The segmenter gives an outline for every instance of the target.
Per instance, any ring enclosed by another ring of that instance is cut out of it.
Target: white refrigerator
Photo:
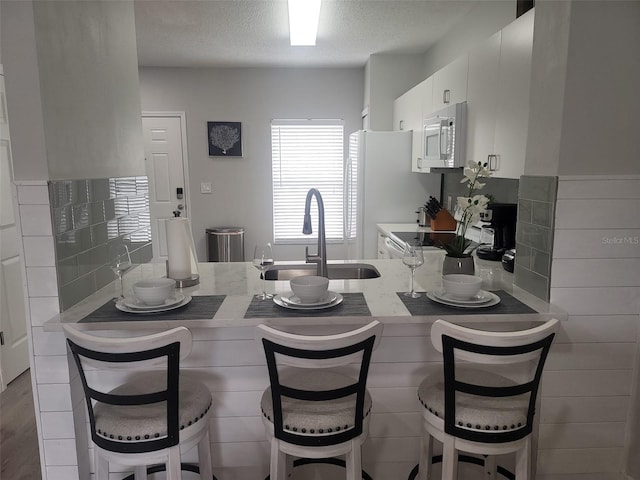
[[[348,155],[345,163],[344,234],[347,256],[349,260],[377,258],[377,234],[376,223],[409,223],[417,221],[417,209],[424,205],[430,195],[440,197],[440,175],[415,173],[411,171],[412,132],[362,131],[353,132],[349,137]]]

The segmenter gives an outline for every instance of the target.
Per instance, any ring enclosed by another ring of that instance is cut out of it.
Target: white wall
[[[363,92],[363,69],[296,69],[274,68],[222,69],[143,68],[139,71],[143,111],[185,111],[186,115],[191,198],[190,213],[194,238],[199,259],[206,260],[205,228],[224,226],[245,227],[245,258],[249,260],[256,242],[272,239],[272,210],[270,122],[274,118],[339,118],[345,120],[345,148],[349,133],[361,128],[361,116]],[[242,121],[244,158],[208,157],[206,121]],[[274,247],[276,259],[304,259],[304,245]],[[344,258],[344,249],[337,245],[328,245],[328,258]],[[213,194],[200,194],[200,182],[212,182]],[[304,202],[300,202],[300,224],[302,229]],[[311,236],[309,244],[315,244],[315,236]]]
[[[76,179],[145,174],[137,67],[137,59],[133,2],[94,2],[72,1],[68,2],[36,2],[34,6],[38,63],[40,72],[48,166],[51,179]]]
[[[14,176],[18,180],[47,180],[48,176],[40,83],[40,76],[38,67],[32,2],[1,2],[2,16],[0,20],[2,27],[0,41],[4,68],[7,97],[7,107],[12,123],[11,128]]]
[[[560,175],[556,212],[551,280],[551,301],[569,312],[569,322],[582,336],[570,343],[573,353],[589,347],[595,366],[587,373],[576,370],[569,378],[591,383],[594,388],[578,391],[569,386],[554,395],[579,397],[583,407],[600,402],[609,395],[608,405],[620,403],[618,417],[613,419],[597,408],[582,420],[559,417],[552,428],[558,433],[581,428],[581,440],[563,450],[541,449],[541,455],[550,474],[596,475],[598,479],[624,471],[631,478],[640,478],[640,427],[637,410],[640,345],[638,338],[640,323],[639,237],[640,143],[637,125],[640,97],[637,92],[640,76],[638,49],[640,42],[640,2],[574,1],[539,1],[536,5],[532,76],[531,106],[525,172],[529,175]],[[609,361],[624,352],[626,357],[614,364]]]
[[[11,117],[16,180],[82,179],[144,174],[144,161],[137,68],[137,60],[133,6],[132,2],[72,2],[3,2],[2,46],[7,88],[7,102]]]
[[[369,129],[379,131],[386,131],[393,130],[393,101],[401,95],[424,79],[423,75],[422,58],[421,54],[406,55],[374,54],[370,56],[367,65],[367,91],[368,95],[365,99],[365,107],[368,107],[368,119]]]
[[[638,123],[640,119],[640,95],[637,90],[640,83],[640,1],[621,1],[613,2],[600,0],[588,2],[572,1],[568,62],[565,91],[565,112],[562,129],[561,160],[559,168],[559,175],[610,175],[632,173],[640,173],[640,139]]]

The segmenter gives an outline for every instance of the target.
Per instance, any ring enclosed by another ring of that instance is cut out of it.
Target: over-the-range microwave
[[[446,107],[425,117],[423,121],[423,152],[422,159],[418,158],[417,165],[419,171],[429,173],[436,169],[465,167],[466,144],[466,102],[461,102]]]

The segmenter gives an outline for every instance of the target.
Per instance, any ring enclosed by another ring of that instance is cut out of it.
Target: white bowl
[[[456,299],[468,299],[476,295],[480,290],[482,282],[482,278],[477,276],[461,274],[450,274],[443,276],[443,286],[446,293]]]
[[[318,301],[326,295],[328,290],[329,280],[328,278],[319,276],[299,276],[290,280],[290,286],[294,294],[304,303],[313,303]]]
[[[147,305],[158,305],[163,304],[165,300],[173,296],[175,291],[175,280],[167,278],[159,278],[155,279],[150,279],[139,281],[133,285],[133,291],[136,298]]]

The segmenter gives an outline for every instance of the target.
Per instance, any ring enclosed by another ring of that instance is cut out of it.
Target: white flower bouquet
[[[480,220],[480,213],[485,211],[490,199],[487,196],[475,194],[476,191],[482,189],[486,183],[480,183],[477,179],[491,176],[492,172],[488,170],[488,164],[480,162],[475,163],[470,161],[467,168],[464,169],[464,176],[460,183],[467,183],[467,196],[457,198],[457,202],[456,209],[460,216],[458,223],[454,240],[449,244],[444,244],[443,247],[449,256],[459,258],[470,256],[472,251],[468,251],[471,241],[466,238],[466,233],[469,226],[476,223]]]

